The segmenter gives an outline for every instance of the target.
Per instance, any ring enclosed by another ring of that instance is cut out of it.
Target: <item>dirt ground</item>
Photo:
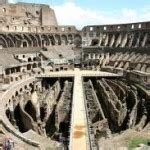
[[[100,150],[128,150],[128,146],[130,141],[133,139],[138,137],[139,138],[148,139],[146,140],[150,139],[150,130],[147,130],[139,132],[131,129],[129,129],[124,132],[120,134],[116,135],[115,135],[111,138],[107,139],[101,138],[99,141],[99,146]]]

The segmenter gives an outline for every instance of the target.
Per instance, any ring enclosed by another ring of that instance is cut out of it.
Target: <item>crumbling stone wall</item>
[[[51,9],[48,5],[32,4],[23,3],[11,4],[5,4],[3,3],[0,7],[0,13],[1,11],[0,19],[0,23],[2,24],[9,25],[13,24],[18,25],[31,26],[29,25],[42,26],[57,26],[57,22],[55,14],[53,9]]]
[[[92,79],[88,81],[84,82],[84,87],[85,91],[88,115],[90,122],[90,126],[91,134],[95,143],[96,144],[99,139],[103,137],[108,138],[115,134],[130,128],[132,129],[141,130],[149,123],[148,115],[150,110],[146,103],[147,97],[143,97],[139,91],[132,83],[128,83],[127,81],[119,79],[115,80],[116,79],[106,79],[102,78],[104,79]],[[95,93],[95,96],[92,94]]]

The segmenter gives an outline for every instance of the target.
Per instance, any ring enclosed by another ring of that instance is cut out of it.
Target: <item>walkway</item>
[[[76,69],[75,73],[74,84],[73,102],[72,111],[73,112],[72,115],[71,129],[70,146],[70,150],[87,150],[88,148],[87,141],[88,143],[88,134],[87,129],[88,131],[86,116],[85,106],[84,102],[83,91],[82,79],[82,75],[80,71]]]
[[[46,74],[45,73],[43,74],[37,75],[37,77],[43,77],[41,78],[46,77],[74,77],[77,71],[78,73],[80,72],[81,76],[90,77],[110,77],[108,76],[113,77],[119,77],[120,75],[113,73],[100,71],[96,71],[82,70],[81,71],[79,69],[75,69],[75,70],[64,71],[54,72],[50,72]]]

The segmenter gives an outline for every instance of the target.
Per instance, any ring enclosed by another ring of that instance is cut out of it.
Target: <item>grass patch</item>
[[[133,150],[131,149],[135,148],[140,144],[147,144],[147,139],[146,139],[142,137],[134,137],[136,138],[132,138],[128,143],[128,146],[129,150]]]

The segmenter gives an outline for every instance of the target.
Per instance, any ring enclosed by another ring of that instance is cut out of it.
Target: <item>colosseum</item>
[[[14,4],[7,3],[7,0],[0,0],[0,150],[83,150],[129,150],[128,146],[132,139],[139,137],[144,141],[143,147],[149,149],[150,141],[150,49],[150,22],[142,22],[123,24],[86,26],[80,31],[74,26],[62,26],[58,25],[54,10],[47,5],[43,4],[30,4],[21,2]]]

